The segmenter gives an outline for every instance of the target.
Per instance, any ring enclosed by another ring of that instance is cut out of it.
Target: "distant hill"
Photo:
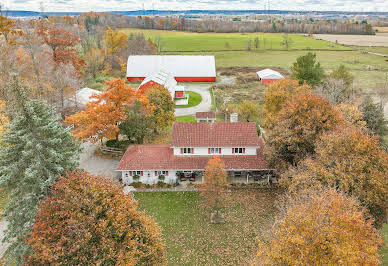
[[[358,15],[362,14],[367,15],[388,15],[388,12],[358,12],[336,11],[297,11],[275,10],[185,10],[181,11],[177,10],[136,10],[132,11],[110,11],[106,13],[120,14],[127,16],[134,16],[145,15],[149,16],[158,15],[164,16],[169,15],[180,15],[184,16],[197,15],[203,15],[207,14],[218,15],[216,14],[225,15],[237,15],[260,14],[305,14],[328,15],[337,15],[341,14]],[[40,15],[40,12],[28,11],[11,10],[6,12],[8,12],[8,16],[15,17],[35,17]],[[85,12],[45,12],[44,15],[68,15],[73,16],[81,14]]]

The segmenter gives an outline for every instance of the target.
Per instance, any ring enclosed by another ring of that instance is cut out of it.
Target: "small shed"
[[[280,73],[271,69],[263,69],[265,70],[258,71],[257,74],[262,84],[269,84],[284,78]]]
[[[195,118],[197,122],[211,122],[211,123],[215,122],[216,118],[216,113],[214,112],[198,112],[195,114]]]

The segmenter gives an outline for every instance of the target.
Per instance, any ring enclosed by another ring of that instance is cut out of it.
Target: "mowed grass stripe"
[[[259,39],[259,46],[256,50],[286,50],[285,46],[280,44],[283,40],[282,33],[197,33],[172,31],[154,30],[147,30],[126,28],[120,30],[127,34],[136,33],[143,33],[146,38],[154,39],[158,37],[162,40],[162,52],[197,51],[214,51],[237,50],[247,50],[247,43],[250,39],[252,42],[252,49],[256,49],[253,42],[257,36]],[[350,48],[322,40],[318,40],[298,34],[289,34],[292,43],[289,49],[292,50],[304,50],[308,49],[329,50],[350,50]]]

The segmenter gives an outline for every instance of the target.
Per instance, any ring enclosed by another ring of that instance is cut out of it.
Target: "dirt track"
[[[384,34],[378,35],[343,35],[321,34],[315,34],[314,33],[313,38],[318,39],[329,41],[334,43],[339,42],[337,43],[347,45],[368,46],[383,46],[388,47],[388,36]]]

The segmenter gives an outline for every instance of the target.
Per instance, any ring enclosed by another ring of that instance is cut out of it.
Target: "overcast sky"
[[[41,1],[45,11],[93,11],[132,10],[141,10],[144,2],[144,9],[174,10],[197,9],[265,9],[268,5],[268,0],[254,1],[256,0],[198,0],[196,1],[184,0],[90,0],[0,0],[0,4],[4,7],[11,10],[20,10],[39,11]],[[291,1],[284,0],[270,1],[270,9],[289,10],[321,10],[358,11],[388,11],[388,0],[289,0]]]

